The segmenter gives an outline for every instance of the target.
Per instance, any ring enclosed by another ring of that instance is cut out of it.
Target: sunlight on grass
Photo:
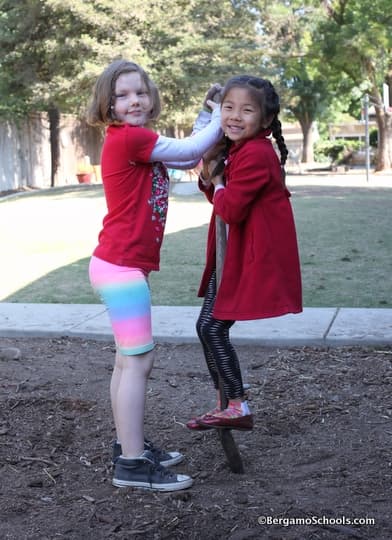
[[[60,268],[87,256],[92,250],[96,242],[97,232],[100,228],[105,207],[103,198],[69,197],[70,193],[58,193],[54,197],[55,192],[36,193],[20,196],[1,203],[0,220],[0,246],[7,256],[2,266],[2,279],[0,283],[0,299],[4,298],[54,270]]]
[[[2,279],[0,283],[0,300],[23,302],[56,302],[95,303],[99,301],[90,287],[87,275],[88,260],[97,242],[97,238],[106,209],[102,188],[93,187],[85,189],[63,188],[26,194],[7,200],[0,201],[0,245],[2,252],[8,255],[2,266]],[[211,211],[211,207],[200,194],[187,197],[171,198],[166,230],[166,237],[185,229],[208,223]]]
[[[390,214],[392,189],[349,189],[334,187],[296,186],[292,191],[292,202],[296,220],[301,259],[304,296],[304,305],[308,307],[392,307],[390,288],[390,277],[392,270],[392,231]],[[87,271],[89,259],[94,248],[105,212],[105,204],[101,186],[64,188],[20,196],[12,199],[0,201],[0,247],[5,256],[2,263],[2,279],[0,283],[0,300],[13,302],[100,303],[88,281]],[[197,292],[204,264],[207,229],[212,206],[200,195],[171,197],[166,231],[161,256],[161,272],[152,272],[150,280],[154,305],[198,305]]]

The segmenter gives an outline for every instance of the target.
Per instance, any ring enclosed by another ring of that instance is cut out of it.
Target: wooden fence
[[[0,121],[0,192],[19,189],[28,187],[37,188],[51,187],[51,158],[49,124],[47,113],[30,114],[24,121],[18,123],[5,121]],[[102,141],[102,135],[100,131],[89,126],[83,121],[71,115],[61,115],[59,138],[60,146],[59,165],[55,181],[55,186],[62,186],[77,183],[76,173],[78,164],[88,154],[93,165],[98,165]],[[97,176],[96,181],[100,181],[99,174]]]
[[[25,120],[19,123],[13,123],[0,120],[0,192],[22,189],[27,187],[38,188],[51,187],[51,159],[49,121],[46,113],[29,115]],[[56,187],[78,183],[76,175],[78,163],[82,162],[87,154],[96,174],[92,181],[101,182],[99,163],[103,135],[101,131],[90,126],[83,121],[71,115],[60,115],[60,131],[59,135],[60,147],[59,165],[55,181]],[[289,152],[289,158],[288,163],[298,166],[300,161],[303,141],[301,128],[298,123],[287,123],[282,126],[284,136]],[[331,137],[342,136],[337,129],[331,131]]]

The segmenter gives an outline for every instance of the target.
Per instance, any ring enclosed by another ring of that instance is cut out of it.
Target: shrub
[[[369,135],[369,143],[372,148],[377,148],[378,146],[378,132],[377,128],[374,128],[370,130]]]
[[[321,140],[316,143],[315,148],[315,157],[316,161],[321,161],[330,160],[332,165],[348,164],[353,154],[354,153],[363,147],[363,142],[359,140],[345,139],[338,139],[333,141],[329,141]]]

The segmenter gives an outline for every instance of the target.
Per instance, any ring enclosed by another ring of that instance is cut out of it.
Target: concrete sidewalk
[[[332,308],[305,308],[303,313],[296,315],[288,315],[277,318],[254,321],[237,322],[230,333],[235,344],[259,344],[263,346],[333,346],[356,345],[392,345],[392,309]],[[106,311],[102,305],[58,304],[24,304],[0,302],[0,337],[51,337],[60,336],[79,337],[104,340],[112,340],[112,333]],[[186,307],[154,306],[153,311],[153,332],[156,342],[179,343],[198,342],[194,324],[199,312],[199,307]]]

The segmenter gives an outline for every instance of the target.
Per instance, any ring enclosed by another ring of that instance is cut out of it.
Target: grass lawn
[[[292,187],[292,202],[296,220],[301,259],[304,296],[304,305],[308,307],[391,307],[392,240],[391,213],[392,190],[387,188],[320,187],[307,185]],[[25,194],[7,199],[0,199],[0,248],[3,255],[0,288],[0,300],[8,302],[99,303],[89,284],[87,274],[88,261],[95,244],[105,210],[105,205],[101,186],[74,186]],[[154,305],[197,305],[201,302],[196,296],[204,262],[204,254],[210,206],[200,194],[171,197],[168,221],[161,256],[161,272],[151,274],[152,297]]]
[[[309,186],[293,189],[293,205],[298,233],[304,294],[304,305],[310,307],[324,306],[349,307],[392,307],[391,283],[392,261],[392,215],[391,210],[392,190],[382,189],[341,188],[321,189]]]

